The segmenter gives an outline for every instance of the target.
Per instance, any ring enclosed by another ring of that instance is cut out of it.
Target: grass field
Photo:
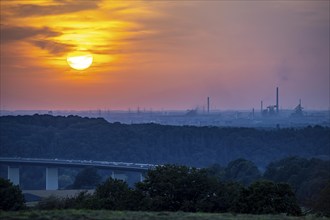
[[[236,219],[239,220],[306,220],[313,220],[330,219],[330,218],[312,216],[296,217],[292,217],[284,215],[245,215],[241,214],[235,215],[227,213],[221,214],[199,213],[170,212],[141,212],[119,211],[93,210],[63,210],[49,211],[29,210],[31,211],[7,212],[0,212],[0,219],[28,219],[41,220],[45,219],[64,220],[80,219],[89,220],[99,220],[103,219],[116,220],[181,220],[232,220]]]

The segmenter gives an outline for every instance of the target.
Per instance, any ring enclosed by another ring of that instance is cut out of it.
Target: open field
[[[41,220],[45,219],[66,220],[82,219],[89,220],[99,220],[103,219],[116,220],[181,220],[232,220],[236,219],[241,220],[307,220],[330,219],[330,218],[312,216],[312,215],[301,217],[294,217],[283,215],[251,215],[223,213],[222,214],[200,213],[171,212],[141,212],[119,211],[95,210],[67,210],[45,211],[32,210],[30,211],[8,212],[0,212],[0,219],[28,219]]]

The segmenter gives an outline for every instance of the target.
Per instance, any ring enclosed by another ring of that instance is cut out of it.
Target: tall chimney
[[[279,90],[277,86],[276,88],[276,112],[278,115],[279,111]]]
[[[261,114],[263,111],[263,101],[261,101]]]
[[[211,98],[207,97],[207,113],[209,113],[210,109],[210,99]]]

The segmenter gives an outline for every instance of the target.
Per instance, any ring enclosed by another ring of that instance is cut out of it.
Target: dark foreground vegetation
[[[20,210],[25,208],[25,202],[24,197],[21,191],[18,186],[13,185],[9,180],[7,180],[0,178],[0,210],[15,211]]]
[[[311,210],[317,206],[319,207],[316,209],[321,209],[321,206],[327,204],[330,208],[330,202],[327,203],[321,202],[320,198],[326,196],[329,200],[330,196],[329,188],[327,192],[327,190],[330,186],[330,161],[325,161],[318,159],[309,159],[294,157],[289,157],[270,163],[262,174],[253,162],[243,159],[238,159],[231,162],[225,167],[215,164],[206,169],[208,172],[223,181],[235,181],[247,186],[256,181],[261,179],[265,179],[279,183],[288,183],[294,191],[300,205]]]
[[[168,163],[198,167],[206,167],[215,163],[222,165],[239,158],[244,158],[253,162],[259,167],[265,168],[270,162],[290,156],[330,158],[330,128],[318,126],[298,129],[291,128],[277,129],[233,128],[178,126],[168,126],[153,124],[138,124],[128,125],[117,123],[109,123],[103,119],[94,119],[71,116],[32,115],[34,116],[0,116],[0,155],[4,157],[29,157],[97,160],[133,162],[141,163],[164,164]]]
[[[329,218],[319,217],[311,215],[302,217],[297,217],[282,215],[258,215],[244,214],[216,213],[218,214],[210,213],[197,213],[175,212],[148,212],[120,211],[98,210],[78,210],[68,209],[66,210],[52,210],[42,211],[38,210],[14,212],[0,212],[0,219],[17,220],[42,220],[46,219],[59,220],[76,220],[80,219],[91,220],[322,220],[330,219]]]
[[[266,180],[260,180],[253,183],[247,187],[235,182],[223,182],[214,176],[210,175],[205,169],[197,169],[184,166],[166,165],[157,167],[155,170],[149,170],[145,180],[136,184],[134,188],[131,188],[123,181],[110,178],[97,186],[94,194],[80,193],[76,197],[64,198],[60,198],[50,197],[40,202],[37,206],[38,209],[84,209],[97,210],[101,209],[114,210],[147,211],[171,211],[221,213],[268,214],[277,214],[284,213],[288,215],[298,216],[303,215],[290,185],[283,183],[276,183]],[[17,206],[9,207],[1,201],[0,209],[5,210],[18,210]],[[16,187],[9,184],[3,184],[2,194],[3,193]],[[319,214],[328,215],[327,210]],[[1,179],[1,182],[7,183],[9,181]],[[15,204],[23,201],[19,200],[12,203]],[[12,200],[16,200],[15,196]]]
[[[227,181],[223,181],[215,174],[213,169],[201,169],[191,168],[184,166],[166,165],[157,167],[155,170],[149,170],[144,181],[137,183],[134,188],[128,186],[126,182],[110,178],[97,186],[94,193],[90,194],[83,192],[74,197],[61,198],[53,197],[49,197],[39,202],[36,208],[41,210],[64,209],[79,209],[98,210],[102,209],[113,210],[148,211],[171,211],[219,213],[223,213],[266,214],[277,214],[284,213],[288,215],[299,216],[303,214],[293,191],[289,184],[283,183],[277,183],[267,180],[259,180],[252,183],[247,187],[237,182]],[[18,187],[13,185],[8,180],[0,179],[0,210],[12,211],[25,209],[24,200],[22,193]],[[320,191],[308,213],[316,213],[323,216],[330,216],[330,182]],[[97,173],[84,177],[82,174],[79,181],[84,184],[84,180],[94,176],[97,178]],[[80,172],[89,174],[93,173],[93,169],[88,172]]]
[[[270,163],[263,174],[253,162],[243,159],[239,159],[232,161],[226,166],[222,166],[216,164],[204,169],[208,176],[215,178],[219,181],[225,183],[236,183],[246,187],[259,180],[268,180],[277,183],[288,183],[294,192],[298,200],[299,205],[304,207],[305,209],[323,211],[329,206],[330,208],[330,202],[325,202],[326,198],[330,199],[330,161],[323,161],[319,159],[307,159],[294,157],[291,157]],[[78,173],[72,186],[75,189],[90,189],[95,187],[102,182],[100,174],[95,168],[87,168]]]
[[[300,215],[301,211],[289,185],[285,184],[278,184],[268,181],[259,181],[252,184],[248,187],[244,187],[237,183],[224,183],[211,176],[204,170],[199,170],[182,166],[165,165],[149,171],[145,180],[136,184],[135,188],[129,188],[127,184],[119,180],[109,179],[97,187],[94,195],[81,194],[74,198],[61,200],[59,203],[54,202],[62,208],[76,208],[123,210],[165,211],[206,212],[229,212],[242,213],[265,214],[286,213],[290,215]],[[38,208],[48,208],[50,201],[44,203],[40,203]]]

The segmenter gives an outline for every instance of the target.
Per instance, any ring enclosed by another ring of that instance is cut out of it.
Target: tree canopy
[[[100,118],[84,118],[77,116],[66,116],[35,115],[31,116],[0,116],[0,154],[4,157],[27,157],[50,158],[77,159],[115,161],[160,164],[167,163],[200,167],[206,167],[212,164],[217,163],[223,166],[231,161],[241,158],[252,161],[260,168],[264,168],[271,162],[289,156],[312,157],[330,157],[330,128],[318,126],[296,129],[292,128],[274,129],[236,128],[181,126],[169,126],[153,124],[135,124],[129,125],[117,123],[110,123]]]
[[[18,186],[14,185],[13,184],[13,183],[8,180],[1,178],[0,179],[0,210],[12,211],[16,211],[25,208],[25,202],[24,197],[21,190],[20,190]]]
[[[234,182],[225,183],[209,175],[206,170],[174,165],[162,165],[153,170],[149,170],[144,181],[136,184],[135,188],[130,188],[124,181],[110,178],[98,185],[93,195],[80,194],[75,198],[68,198],[63,201],[58,202],[50,201],[49,205],[43,203],[43,207],[47,207],[51,209],[51,205],[64,208],[86,208],[99,209],[122,210],[172,211],[201,212],[227,212],[261,214],[270,214],[285,213],[289,215],[300,215],[301,211],[296,200],[293,192],[288,184],[279,183],[275,183],[268,181],[260,181],[255,182],[248,187],[242,185]]]
[[[101,181],[101,177],[98,173],[96,168],[90,167],[82,170],[78,173],[76,177],[72,187],[75,189],[92,189],[96,187]]]
[[[269,164],[264,174],[264,178],[276,182],[285,182],[291,185],[291,186],[295,191],[298,199],[302,205],[309,207],[313,207],[318,199],[321,192],[326,186],[330,180],[330,161],[325,161],[318,159],[310,159],[295,157],[289,157],[281,160],[275,161]]]

